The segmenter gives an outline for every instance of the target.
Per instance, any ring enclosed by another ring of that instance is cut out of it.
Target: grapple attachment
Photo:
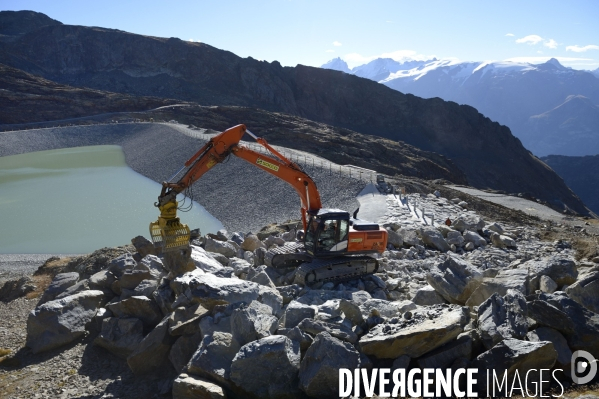
[[[189,245],[190,237],[191,233],[189,228],[186,224],[182,224],[176,215],[177,203],[168,203],[159,208],[161,213],[157,221],[150,223],[149,230],[154,247],[158,248],[162,248],[162,252],[168,252],[184,248]]]

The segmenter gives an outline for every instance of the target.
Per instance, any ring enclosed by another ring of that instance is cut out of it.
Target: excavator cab
[[[316,257],[329,257],[341,255],[347,252],[349,231],[350,216],[348,212],[335,209],[320,209],[316,215],[312,215],[309,220],[304,243],[307,252]]]

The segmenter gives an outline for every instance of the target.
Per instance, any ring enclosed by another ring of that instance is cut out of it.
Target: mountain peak
[[[347,63],[339,57],[338,57],[329,61],[321,66],[321,68],[325,69],[329,69],[350,73],[350,70]]]
[[[62,23],[49,17],[42,13],[26,10],[21,11],[0,11],[0,34],[13,36],[17,35],[21,35],[37,29],[44,26],[51,25],[62,25]]]
[[[558,69],[568,69],[562,65],[556,58],[551,58],[545,63],[541,65],[551,66],[554,67]]]

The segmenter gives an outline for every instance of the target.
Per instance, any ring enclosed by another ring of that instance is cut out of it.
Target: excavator
[[[187,190],[209,170],[232,154],[277,177],[290,184],[300,197],[301,203],[301,216],[304,232],[301,242],[290,243],[267,252],[266,257],[275,268],[284,269],[296,266],[295,283],[309,286],[318,282],[343,281],[374,273],[378,270],[378,261],[370,255],[383,252],[387,245],[387,231],[377,224],[357,219],[357,209],[351,218],[349,213],[343,210],[322,208],[320,195],[314,181],[298,164],[291,161],[267,143],[264,138],[257,137],[242,124],[230,128],[213,137],[186,162],[169,180],[162,183],[162,189],[155,206],[159,208],[160,215],[157,221],[150,224],[150,234],[155,247],[161,248],[163,252],[174,251],[188,247],[191,233],[189,227],[181,222],[177,215],[178,203],[176,197]],[[268,154],[255,151],[240,143],[241,139],[246,133],[265,149]],[[184,174],[176,182],[172,181],[185,170]]]

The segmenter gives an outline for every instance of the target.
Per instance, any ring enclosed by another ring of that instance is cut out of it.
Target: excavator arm
[[[288,159],[269,145],[265,139],[256,136],[246,129],[245,125],[237,125],[215,136],[187,161],[183,167],[167,181],[162,183],[162,191],[155,205],[159,208],[161,213],[157,221],[150,224],[150,232],[155,245],[162,245],[164,251],[174,250],[186,245],[189,240],[189,228],[185,225],[180,223],[176,213],[178,205],[176,199],[177,195],[189,188],[215,165],[224,161],[228,156],[232,154],[273,175],[283,180],[292,186],[299,196],[301,201],[301,215],[304,229],[306,229],[308,215],[317,213],[322,207],[320,195],[314,182],[298,165]],[[261,145],[273,155],[266,155],[239,144],[242,138],[247,133]],[[175,182],[170,181],[180,174],[185,169],[184,175]]]

